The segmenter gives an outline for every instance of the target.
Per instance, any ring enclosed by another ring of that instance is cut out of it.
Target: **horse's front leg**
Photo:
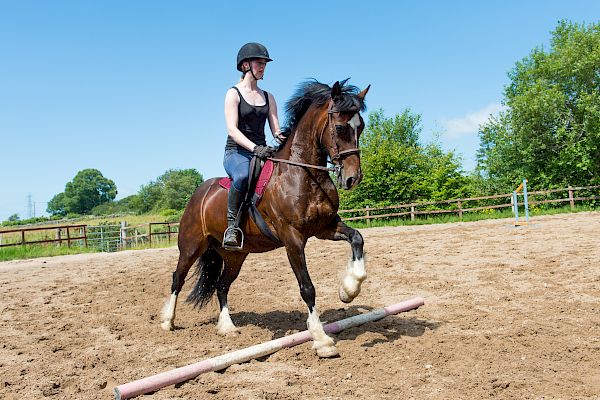
[[[320,357],[333,357],[339,354],[332,338],[327,335],[324,330],[318,314],[315,302],[315,289],[310,278],[307,268],[304,249],[305,249],[306,240],[296,233],[293,238],[288,238],[285,243],[286,247],[287,255],[299,285],[301,296],[307,305],[309,314],[307,321],[307,327],[313,338],[313,348]]]
[[[339,297],[342,302],[349,303],[357,297],[360,292],[362,283],[366,278],[365,258],[363,249],[364,243],[362,236],[359,231],[349,227],[340,220],[339,215],[336,219],[327,229],[317,236],[317,238],[337,241],[340,240],[345,240],[350,243],[352,251],[352,256],[348,263],[344,277],[342,279],[339,290]]]

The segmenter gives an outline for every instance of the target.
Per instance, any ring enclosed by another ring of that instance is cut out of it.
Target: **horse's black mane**
[[[318,107],[323,105],[331,100],[331,87],[314,79],[310,79],[300,84],[295,93],[285,104],[285,110],[287,116],[284,131],[290,132],[294,130],[310,106],[314,104]],[[339,81],[342,94],[334,100],[337,110],[342,111],[365,111],[365,102],[358,98],[359,89],[355,86],[346,84],[349,78]]]

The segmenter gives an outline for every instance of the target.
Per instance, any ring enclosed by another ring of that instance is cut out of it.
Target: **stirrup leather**
[[[244,240],[244,235],[242,229],[238,227],[232,225],[227,228],[224,233],[222,243],[222,247],[227,250],[240,250],[243,248]],[[225,243],[225,238],[230,231],[233,231],[233,233],[239,232],[241,238],[241,242],[239,246],[235,245],[230,245]]]

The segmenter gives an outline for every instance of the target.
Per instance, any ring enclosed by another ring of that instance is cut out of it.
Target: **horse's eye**
[[[335,125],[335,128],[336,132],[338,135],[344,133],[345,127],[342,125]]]

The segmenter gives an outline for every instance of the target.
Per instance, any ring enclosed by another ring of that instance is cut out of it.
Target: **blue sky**
[[[30,193],[38,216],[49,201],[83,168],[96,168],[116,183],[120,198],[136,193],[140,187],[170,169],[196,168],[206,178],[223,174],[222,157],[226,136],[223,114],[224,92],[238,80],[234,59],[241,44],[254,40],[266,44],[273,59],[260,86],[274,94],[281,108],[300,81],[312,77],[328,84],[347,77],[357,86],[373,85],[367,97],[369,112],[381,108],[390,117],[408,108],[422,116],[424,142],[437,138],[444,148],[461,153],[465,170],[473,169],[478,145],[477,125],[501,108],[503,89],[508,82],[507,72],[536,46],[548,45],[550,34],[559,19],[590,23],[600,20],[600,1],[378,1],[302,1],[226,1],[214,2],[186,1],[0,1],[0,221],[15,213],[26,219]]]

